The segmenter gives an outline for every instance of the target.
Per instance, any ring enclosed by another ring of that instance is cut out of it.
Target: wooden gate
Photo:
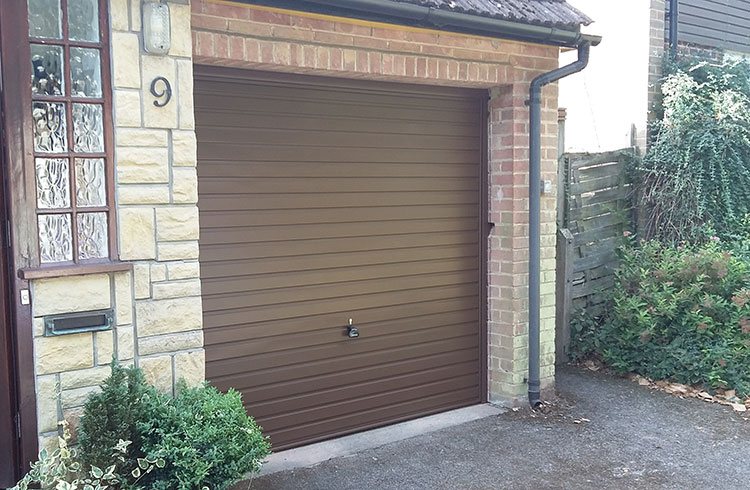
[[[571,313],[586,308],[594,313],[602,308],[603,298],[600,292],[613,285],[614,279],[614,268],[617,262],[616,248],[622,244],[624,233],[633,229],[632,187],[628,177],[627,167],[635,156],[634,149],[625,149],[616,151],[594,154],[564,154],[559,160],[559,175],[557,253],[557,302],[556,349],[558,362],[565,362],[568,358]]]

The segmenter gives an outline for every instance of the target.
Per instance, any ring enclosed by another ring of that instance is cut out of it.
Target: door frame
[[[29,282],[20,278],[15,272],[32,264],[28,248],[31,237],[29,224],[34,211],[35,196],[26,193],[33,183],[33,155],[31,151],[33,144],[31,113],[31,98],[26,70],[13,68],[23,66],[30,60],[27,30],[26,2],[14,0],[0,0],[0,9],[3,14],[0,18],[0,104],[2,111],[0,122],[3,137],[1,177],[2,183],[0,232],[5,243],[5,272],[2,276],[6,288],[3,298],[6,304],[8,323],[5,334],[10,344],[11,374],[15,420],[14,424],[16,460],[15,477],[28,470],[31,462],[37,459],[38,444],[36,406],[35,373],[33,355],[33,323],[30,301],[22,301],[29,293]]]
[[[489,236],[493,226],[489,220],[489,139],[490,95],[489,89],[432,85],[423,85],[393,80],[382,80],[334,77],[293,72],[279,72],[242,68],[221,66],[205,63],[193,63],[194,78],[237,79],[258,81],[272,84],[298,85],[303,87],[324,85],[328,89],[346,89],[354,87],[358,90],[370,89],[378,92],[389,93],[419,92],[428,90],[432,93],[461,93],[472,94],[480,104],[475,115],[479,122],[479,150],[478,209],[478,255],[480,259],[478,280],[479,286],[479,347],[478,365],[479,379],[479,403],[489,402],[489,364],[488,353],[489,347],[488,324],[489,320],[488,297],[489,267]],[[333,438],[350,432],[332,434]],[[364,427],[356,431],[368,430],[373,427]],[[408,419],[398,419],[391,422],[395,423]]]
[[[11,486],[18,480],[19,460],[17,422],[15,359],[9,308],[7,260],[10,250],[6,243],[5,234],[0,232],[0,461],[9,462],[0,466],[0,487]],[[0,223],[5,223],[5,190],[4,186],[5,148],[2,130],[0,130],[0,175]],[[0,102],[0,119],[3,114],[1,100]]]
[[[7,262],[10,252],[5,233],[0,232],[0,461],[11,463],[0,465],[0,487],[11,486],[18,480],[18,473],[19,467],[16,392],[15,359],[13,336],[10,319],[8,289],[9,284]],[[6,149],[3,123],[0,127],[0,224],[6,224],[5,187]],[[1,52],[0,54],[0,94],[3,94],[2,76],[3,68]],[[0,97],[0,121],[4,121],[4,106],[3,101]]]

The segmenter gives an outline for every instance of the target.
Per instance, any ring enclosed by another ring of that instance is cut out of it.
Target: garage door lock
[[[349,318],[349,324],[347,328],[347,333],[348,337],[354,339],[359,337],[359,331],[357,327],[353,325],[353,319]]]

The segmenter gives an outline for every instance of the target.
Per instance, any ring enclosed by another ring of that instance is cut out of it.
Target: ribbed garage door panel
[[[481,249],[480,216],[483,96],[478,92],[296,77],[283,79],[239,70],[196,67],[195,93],[201,233],[201,249],[207,377],[221,389],[232,387],[242,391],[248,409],[270,435],[276,450],[481,401]],[[362,335],[358,340],[346,338],[347,318],[353,318]]]

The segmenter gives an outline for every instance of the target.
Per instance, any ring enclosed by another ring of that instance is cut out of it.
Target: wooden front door
[[[12,343],[12,332],[8,307],[8,277],[7,258],[9,254],[5,233],[0,233],[0,488],[11,486],[16,482],[18,463],[16,422],[15,377],[13,372],[14,362],[14,351]],[[3,174],[6,168],[5,163],[5,147],[0,130],[0,197],[0,222],[3,230],[6,222]]]

